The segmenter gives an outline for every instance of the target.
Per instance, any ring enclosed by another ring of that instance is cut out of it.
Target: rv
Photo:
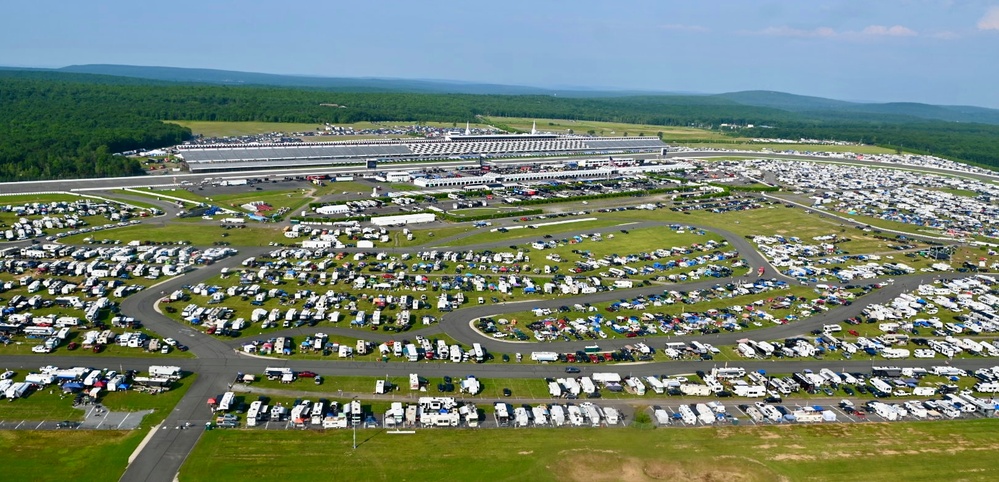
[[[182,371],[180,367],[176,366],[154,366],[149,366],[149,372],[150,376],[155,378],[160,377],[167,378],[173,380],[179,380],[182,376]]]
[[[232,406],[235,400],[235,392],[225,392],[221,398],[218,402],[216,411],[228,411],[232,409]]]
[[[679,406],[679,413],[684,424],[689,425],[695,425],[697,422],[697,417],[693,410],[691,409],[689,405],[683,404]]]
[[[566,420],[565,415],[565,411],[561,405],[552,405],[549,411],[552,424],[556,426],[556,427],[560,427],[565,424]]]
[[[256,426],[259,419],[260,411],[263,405],[262,401],[257,400],[251,403],[248,411],[246,417],[247,426],[250,427]]]

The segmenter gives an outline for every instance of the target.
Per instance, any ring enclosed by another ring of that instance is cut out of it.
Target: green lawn
[[[123,192],[135,195],[145,195],[155,197],[170,202],[174,202],[174,200],[165,197],[161,198],[160,194],[171,197],[184,199],[199,203],[207,203],[205,197],[195,193],[186,188],[178,188],[148,189],[143,188]]]
[[[3,403],[3,409],[0,413],[0,420],[36,420],[82,420],[85,411],[72,407],[73,396],[63,396],[59,386],[35,391],[25,398]],[[196,376],[189,376],[176,383],[173,390],[156,395],[134,391],[116,392],[104,392],[101,396],[101,403],[113,411],[137,411],[153,409],[157,412],[143,419],[143,427],[149,427],[162,420],[183,395],[194,381]],[[17,380],[22,380],[27,371],[18,370]],[[107,368],[118,370],[117,366]],[[145,367],[131,367],[139,370]]]
[[[351,450],[351,431],[254,431],[252,438],[240,430],[216,430],[206,433],[180,471],[180,480],[224,482],[259,477],[287,480],[440,480],[443,473],[450,480],[612,481],[692,480],[789,481],[895,480],[918,481],[959,480],[995,480],[999,475],[999,467],[993,460],[999,453],[995,441],[996,420],[941,422],[832,424],[807,426],[726,427],[695,429],[490,429],[486,435],[480,430],[420,430],[410,435],[395,435],[383,430],[359,430],[357,450]],[[344,459],[345,463],[316,463],[328,459]]]
[[[129,457],[147,433],[147,430],[122,431],[116,430],[61,430],[6,430],[0,432],[0,446],[5,448],[0,454],[5,480],[62,481],[71,480],[81,482],[105,482],[118,479],[125,470]],[[99,466],[95,466],[95,461],[99,461]]]
[[[851,152],[861,154],[887,154],[894,153],[895,149],[889,149],[876,146],[847,145],[843,146],[837,145],[811,144],[777,144],[748,142],[730,143],[713,143],[691,142],[682,144],[693,149],[701,148],[706,149],[724,149],[742,151],[755,151],[770,150],[776,152],[792,150],[800,152]],[[725,139],[740,140],[734,138]]]
[[[162,207],[157,206],[153,204],[135,200],[131,199],[116,198],[111,196],[102,196],[112,200],[118,202],[127,204],[141,208],[149,210],[158,210],[162,211]],[[128,193],[131,194],[136,194],[134,193]]]
[[[464,217],[465,216],[473,216],[490,215],[503,212],[504,213],[515,213],[522,210],[516,207],[496,208],[490,208],[468,208],[448,211],[448,214]]]
[[[52,193],[54,194],[20,195],[0,196],[0,205],[22,205],[26,203],[46,203],[63,201],[68,202],[74,202],[85,198],[69,194],[59,193]]]
[[[227,230],[215,224],[207,225],[191,223],[173,223],[166,225],[141,224],[104,232],[80,234],[63,238],[62,242],[66,244],[79,244],[89,237],[96,240],[111,239],[127,243],[134,240],[164,242],[189,241],[192,245],[209,246],[216,242],[223,241],[229,242],[233,246],[264,246],[271,242],[280,242],[288,244],[292,241],[284,237],[280,228],[251,224],[245,228]]]
[[[713,213],[701,210],[691,211],[689,215],[663,211],[651,215],[647,212],[631,211],[613,213],[613,218],[642,220],[651,218],[661,222],[694,223],[717,226],[742,236],[763,235],[767,236],[780,235],[787,237],[795,236],[801,238],[802,242],[808,244],[817,244],[813,237],[833,234],[851,239],[851,241],[837,244],[837,248],[853,254],[884,252],[892,251],[887,246],[892,243],[872,238],[874,233],[866,233],[825,212],[812,210],[811,214],[798,207],[790,208],[780,205],[746,211]],[[843,213],[832,213],[854,219],[860,223],[870,224],[875,228],[880,227],[914,233],[919,232],[919,227],[896,222],[880,220],[872,217],[856,215],[848,216]],[[909,241],[910,245],[923,246],[923,244]],[[894,237],[893,232],[884,234]]]
[[[88,481],[101,482],[118,479],[125,470],[129,458],[151,427],[163,420],[194,382],[196,375],[191,375],[177,383],[173,390],[155,396],[137,392],[114,392],[105,394],[101,402],[112,410],[124,410],[133,411],[155,409],[155,413],[145,416],[139,429],[130,431],[116,430],[8,430],[0,431],[0,460],[5,480],[73,481]],[[72,398],[60,398],[58,394],[49,394],[46,389],[9,404],[5,403],[0,415],[0,419],[69,420],[81,420],[84,411],[71,408]],[[99,467],[95,467],[95,461],[99,461]]]
[[[96,361],[102,358],[115,357],[134,357],[156,359],[183,358],[194,358],[193,354],[174,349],[167,354],[162,354],[158,352],[152,352],[139,348],[123,347],[117,344],[110,344],[100,353],[96,353],[89,349],[78,348],[74,351],[68,350],[67,346],[70,341],[75,340],[79,343],[79,335],[74,333],[72,337],[51,353],[51,355],[68,355],[77,356]],[[46,355],[33,353],[31,347],[42,344],[42,340],[24,340],[5,346],[0,346],[0,355],[30,355],[38,357],[38,362],[43,362]]]
[[[180,188],[157,190],[137,190],[130,193],[159,197],[158,194],[180,198],[208,205],[215,205],[243,213],[249,213],[240,205],[255,202],[265,202],[271,205],[275,210],[285,207],[293,209],[313,200],[311,190],[253,191],[247,192],[244,186],[237,192],[223,193],[208,198],[195,188],[191,190]]]
[[[180,120],[167,120],[163,122],[176,124],[190,128],[194,134],[201,134],[207,136],[235,136],[259,134],[274,132],[292,133],[297,132],[316,132],[321,124],[299,123],[259,122],[192,121]],[[382,122],[378,123],[366,122],[361,122],[350,124],[336,124],[341,127],[352,127],[356,130],[369,129],[379,127],[397,127],[408,126],[414,123],[401,122]],[[345,140],[363,138],[377,138],[385,136],[335,136],[309,137],[308,140],[317,142]],[[452,123],[430,122],[422,122],[423,125],[442,127],[465,127]],[[485,125],[473,124],[472,127],[485,127]]]
[[[975,197],[979,194],[977,191],[961,189],[951,188],[938,188],[934,190],[948,193],[953,194],[957,196],[970,197]]]
[[[506,125],[523,132],[530,132],[535,121],[538,131],[565,133],[571,130],[578,135],[584,135],[591,131],[598,136],[621,136],[626,134],[633,137],[642,134],[646,136],[655,136],[662,131],[664,141],[732,139],[718,132],[703,129],[656,125],[578,120],[521,118],[505,117],[489,117],[485,121]]]
[[[418,229],[412,230],[413,236],[413,240],[408,240],[406,236],[402,234],[401,230],[396,230],[390,231],[390,236],[392,240],[388,246],[393,247],[411,247],[423,245],[450,245],[449,238],[478,229],[482,230],[486,228],[475,228],[467,224],[462,225],[446,226],[435,228]]]
[[[449,246],[466,246],[508,240],[514,243],[522,242],[526,239],[534,240],[542,238],[545,234],[566,233],[585,233],[622,224],[621,221],[609,219],[596,219],[596,220],[545,226],[541,226],[536,229],[523,228],[519,229],[512,229],[504,233],[490,230],[484,231],[469,236],[451,240],[445,243]],[[544,224],[547,220],[537,220],[523,224]]]
[[[209,137],[234,136],[260,134],[274,132],[290,133],[295,132],[315,132],[320,126],[319,124],[301,123],[250,122],[195,121],[177,120],[171,120],[166,122],[176,124],[190,128],[194,134],[199,134]]]
[[[728,298],[714,298],[691,304],[673,303],[656,307],[650,304],[643,310],[623,308],[616,312],[607,312],[606,308],[616,302],[607,302],[594,304],[598,312],[578,312],[560,313],[556,312],[546,316],[536,316],[529,310],[513,312],[492,316],[495,320],[506,319],[512,323],[505,327],[512,332],[513,328],[517,328],[531,336],[533,332],[525,326],[537,320],[565,317],[571,319],[583,318],[597,314],[603,315],[605,321],[614,319],[619,316],[625,317],[640,316],[644,313],[664,313],[670,315],[678,315],[685,312],[703,312],[711,308],[718,309],[749,305],[762,299],[765,303],[759,307],[777,319],[792,315],[803,318],[801,310],[798,306],[801,302],[795,302],[790,309],[771,309],[768,301],[779,296],[793,295],[813,299],[817,296],[813,288],[798,286],[787,289]],[[559,343],[550,344],[511,344],[511,350],[530,351],[544,349],[559,350]],[[749,328],[743,328],[742,333],[773,326],[775,322],[753,319],[749,324]],[[611,338],[622,338],[625,336],[617,333],[608,326],[602,326],[602,330]],[[759,322],[761,326],[756,326],[752,321]],[[599,339],[593,343],[599,344]]]

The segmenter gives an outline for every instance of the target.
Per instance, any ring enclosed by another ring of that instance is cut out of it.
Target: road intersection
[[[121,481],[173,481],[188,454],[193,450],[202,433],[199,427],[212,419],[205,400],[227,390],[237,372],[261,374],[266,366],[282,366],[337,375],[368,376],[403,376],[413,372],[413,365],[404,363],[270,359],[246,355],[239,348],[240,343],[206,335],[160,313],[156,304],[163,294],[216,277],[223,268],[236,268],[245,258],[260,256],[275,248],[240,248],[239,255],[199,268],[128,297],[120,304],[121,313],[141,320],[146,327],[161,336],[174,338],[187,345],[196,358],[171,360],[172,364],[197,375],[187,393],[161,425],[168,428],[156,431],[129,465]],[[444,333],[464,344],[479,343],[490,352],[531,351],[540,344],[512,343],[485,336],[470,325],[473,319],[535,308],[551,308],[583,302],[595,303],[662,293],[664,289],[690,290],[706,288],[729,281],[722,278],[681,284],[658,284],[641,288],[607,291],[582,296],[471,306],[442,315],[439,325],[414,331],[411,335]],[[858,315],[867,304],[887,302],[917,282],[928,282],[931,275],[896,276],[896,281],[870,293],[851,306],[842,306],[798,322],[753,330],[753,336],[769,340],[805,334],[818,326]],[[564,366],[530,363],[489,363],[474,366],[474,374],[486,378],[538,378],[564,375]],[[712,367],[711,362],[672,361],[616,365],[608,370],[624,370],[635,375],[682,374]],[[767,266],[767,278],[780,277],[791,284],[799,281],[780,276],[747,239],[711,225],[695,225],[720,235],[753,267]],[[32,370],[43,364],[70,366],[93,360],[63,355],[2,355],[0,366]],[[825,367],[829,364],[816,360],[793,361],[789,360],[763,361],[747,360],[739,364],[748,370],[764,369],[775,374]],[[278,331],[267,336],[311,334],[320,331],[357,337],[358,330],[322,326]],[[671,341],[705,340],[715,344],[732,344],[747,334],[723,332],[717,335],[672,337]],[[149,364],[150,358],[106,357],[99,362],[108,366],[140,367]],[[419,365],[419,372],[426,376],[454,375],[454,365],[430,363]],[[18,187],[17,192],[37,192],[66,189],[67,185],[42,182]],[[870,371],[872,360],[835,361],[836,366],[846,371]],[[72,184],[88,188],[109,189],[122,180],[91,180]],[[558,342],[558,351],[575,351],[593,342]],[[928,366],[939,362],[916,360],[897,360],[890,364],[900,366]],[[600,340],[603,349],[620,348],[634,340]],[[952,365],[965,368],[977,368],[980,362],[973,360],[953,360]],[[634,223],[629,229],[667,225],[652,221]],[[480,249],[510,243],[496,242],[461,249]],[[387,334],[370,332],[364,336],[373,339],[388,338]],[[196,430],[170,429],[190,422]],[[697,153],[677,153],[674,157],[689,157]],[[789,158],[816,159],[809,156],[780,156]],[[437,240],[430,244],[440,245],[447,240]],[[135,182],[146,182],[141,178],[128,178]],[[947,274],[938,278],[951,278],[959,275]],[[732,155],[713,152],[702,155]],[[399,249],[385,249],[389,252],[404,251]]]

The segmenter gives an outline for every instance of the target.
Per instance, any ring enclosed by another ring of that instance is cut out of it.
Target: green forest
[[[99,75],[7,70],[0,74],[0,181],[138,175],[143,171],[138,162],[112,153],[135,149],[162,147],[179,143],[191,136],[190,130],[161,120],[246,121],[320,123],[351,123],[361,121],[474,121],[477,116],[537,117],[713,128],[722,123],[764,125],[769,127],[734,132],[742,136],[836,139],[905,148],[999,168],[999,125],[931,121],[904,116],[830,112],[792,112],[774,108],[749,106],[714,96],[652,96],[600,98],[568,98],[533,95],[422,94],[382,92],[347,92],[317,89],[257,86],[232,86],[168,82]],[[320,104],[337,104],[344,107],[328,107]]]

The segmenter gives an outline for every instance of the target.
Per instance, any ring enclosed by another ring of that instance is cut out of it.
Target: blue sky
[[[377,1],[333,1],[307,2],[180,0],[149,2],[108,0],[96,2],[11,2],[0,19],[0,65],[46,67],[93,63],[175,66],[321,76],[444,79],[551,87],[579,86],[603,88],[713,93],[757,89],[774,90],[849,100],[921,102],[999,107],[999,0],[711,1],[504,0],[499,2]]]

